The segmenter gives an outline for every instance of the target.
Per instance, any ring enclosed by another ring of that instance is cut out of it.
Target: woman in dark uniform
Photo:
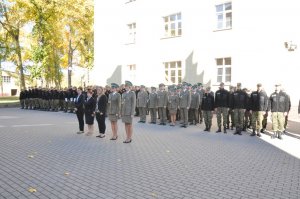
[[[94,125],[94,118],[95,114],[94,113],[96,104],[96,100],[92,97],[93,93],[92,89],[88,88],[90,89],[87,89],[87,98],[85,104],[84,102],[85,110],[85,122],[88,126],[88,131],[86,135],[89,136],[93,134],[94,128],[93,123]]]
[[[83,94],[82,93],[82,87],[79,87],[77,90],[78,95],[77,96],[75,100],[75,106],[74,110],[76,114],[79,124],[79,132],[78,130],[77,134],[81,134],[84,133],[84,104],[85,98]]]
[[[96,137],[100,138],[104,138],[105,136],[106,125],[105,124],[105,119],[107,103],[107,98],[105,94],[104,95],[104,91],[103,87],[98,87],[97,92],[97,100],[95,114],[96,112],[96,119],[98,124],[99,132],[100,134],[97,136]]]

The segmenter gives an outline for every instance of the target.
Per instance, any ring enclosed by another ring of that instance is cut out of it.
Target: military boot
[[[216,132],[217,133],[221,132],[221,128],[220,126]]]
[[[282,132],[278,131],[278,139],[282,140]]]
[[[227,129],[225,125],[224,127],[224,131],[223,131],[225,135],[227,133],[226,129]]]
[[[249,136],[256,136],[256,132],[253,128],[253,131],[251,135]]]

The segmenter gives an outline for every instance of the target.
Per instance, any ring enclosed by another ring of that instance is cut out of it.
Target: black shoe
[[[223,134],[227,134],[226,128],[225,127],[223,132],[225,133]]]
[[[241,130],[240,132],[239,130],[238,135],[242,135]]]
[[[110,138],[110,140],[117,140],[118,136],[117,135],[114,139],[114,137]]]
[[[220,127],[216,132],[217,133],[221,132],[221,131]]]
[[[241,130],[245,132],[246,131],[246,127],[245,127]]]
[[[251,132],[253,133],[249,136],[256,136],[256,133],[255,132]]]
[[[158,125],[163,125],[163,123],[159,123]]]
[[[208,127],[207,132],[210,132],[210,128],[209,129]]]
[[[261,135],[259,131],[257,134],[258,137],[261,137]]]
[[[167,125],[165,124],[167,123],[162,123],[163,126]]]
[[[132,139],[128,140],[123,141],[123,143],[131,143],[132,141]]]
[[[234,133],[234,135],[236,135],[240,133],[236,130]]]
[[[261,133],[265,133],[265,129],[264,128],[260,130]]]
[[[99,138],[104,138],[106,136],[103,134],[101,134],[95,137]]]
[[[206,128],[202,131],[208,131],[208,128]]]

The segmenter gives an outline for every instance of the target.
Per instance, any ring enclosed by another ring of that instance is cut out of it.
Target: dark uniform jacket
[[[228,107],[229,109],[229,95],[230,95],[229,91],[228,91],[224,89],[218,89],[220,90],[216,91],[215,96],[215,108],[222,107]]]
[[[98,100],[97,104],[98,108],[99,109],[95,111],[97,112],[100,111],[98,112],[105,114],[107,109],[107,104],[108,100],[105,94],[103,96],[102,94]]]
[[[214,109],[214,95],[210,93],[204,93],[203,96],[202,100],[201,109],[204,111],[213,111]]]
[[[25,93],[25,91],[21,91],[20,94],[19,98],[20,100],[24,100],[26,98]]]
[[[78,109],[76,110],[82,112],[84,108],[85,97],[82,93],[77,99],[76,97],[75,103],[75,107]]]
[[[247,105],[248,97],[247,93],[242,90],[238,90],[233,93],[233,108],[236,109],[247,109]]]
[[[267,94],[263,91],[257,92],[259,91],[255,91],[251,93],[250,100],[249,109],[253,111],[267,111],[268,107],[268,99]]]
[[[268,110],[271,110],[271,112],[288,112],[289,110],[289,99],[287,95],[284,92],[280,91],[279,93],[273,92],[275,93],[272,93],[269,99]]]

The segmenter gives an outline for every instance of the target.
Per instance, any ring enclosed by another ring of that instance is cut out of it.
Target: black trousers
[[[76,111],[77,118],[79,123],[79,129],[80,131],[84,131],[84,111]]]
[[[98,125],[100,135],[101,134],[105,134],[106,127],[105,120],[105,114],[100,115],[100,114],[98,111],[96,114],[96,118]]]

